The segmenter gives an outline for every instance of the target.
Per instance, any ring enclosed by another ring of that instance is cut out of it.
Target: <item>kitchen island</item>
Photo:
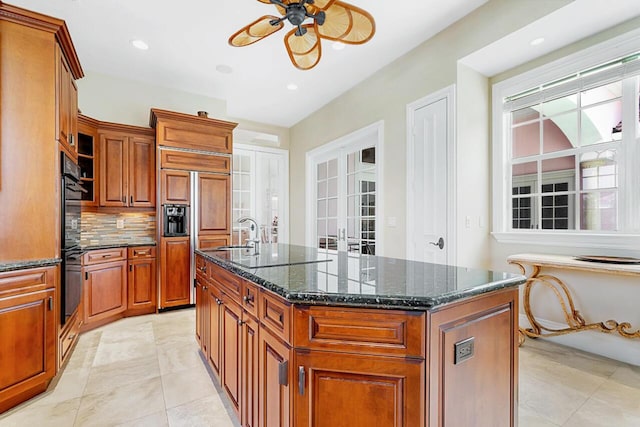
[[[261,246],[257,255],[250,249],[195,250],[196,334],[203,356],[215,379],[222,386],[243,426],[480,426],[514,426],[517,419],[518,286],[526,281],[524,276],[373,256],[335,253],[293,245],[274,244]]]

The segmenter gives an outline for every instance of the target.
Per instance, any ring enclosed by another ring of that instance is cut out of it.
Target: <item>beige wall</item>
[[[290,198],[292,243],[304,244],[305,238],[305,155],[310,150],[380,120],[384,120],[384,201],[385,223],[383,229],[385,244],[385,256],[404,257],[406,247],[406,105],[452,84],[458,84],[484,98],[484,105],[463,105],[459,110],[458,123],[463,124],[468,118],[474,126],[458,130],[458,198],[459,202],[458,229],[458,246],[466,248],[459,253],[458,262],[470,266],[486,266],[486,258],[488,211],[488,162],[480,159],[488,159],[488,90],[485,79],[468,70],[461,71],[462,76],[458,82],[458,60],[478,49],[570,2],[550,0],[526,1],[493,0],[414,49],[291,128],[290,166]],[[463,227],[466,214],[473,218],[473,227],[468,229]],[[386,226],[388,217],[397,217],[397,227]],[[476,173],[472,178],[464,174],[468,168]],[[468,103],[466,97],[458,95],[459,103]],[[478,224],[482,216],[485,226],[481,230]],[[478,187],[478,179],[487,184]]]
[[[235,118],[227,116],[226,101],[183,91],[149,84],[142,82],[110,76],[87,70],[85,77],[77,82],[78,87],[79,107],[83,114],[99,120],[141,126],[149,126],[149,116],[151,108],[158,108],[195,115],[199,111],[208,111],[209,117],[238,122],[239,128],[278,135],[280,140],[279,148],[288,149],[289,143],[289,129]]]

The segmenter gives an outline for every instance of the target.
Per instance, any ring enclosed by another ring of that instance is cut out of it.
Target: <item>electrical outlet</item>
[[[123,229],[124,227],[124,219],[119,219],[116,221],[116,225],[117,229]]]
[[[465,227],[467,228],[471,228],[471,218],[470,216],[466,216],[465,219]]]

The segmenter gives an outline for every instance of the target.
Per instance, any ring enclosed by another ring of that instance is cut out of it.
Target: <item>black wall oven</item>
[[[61,322],[63,326],[79,305],[81,296],[81,250],[80,246],[81,226],[81,194],[87,191],[79,184],[80,174],[80,167],[70,158],[61,152],[61,216],[62,220],[61,227],[61,240],[62,244],[61,251],[62,262],[61,285]]]

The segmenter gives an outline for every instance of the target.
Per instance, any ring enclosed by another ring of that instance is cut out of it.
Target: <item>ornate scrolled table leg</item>
[[[640,330],[633,331],[630,323],[626,322],[619,323],[614,320],[608,320],[604,322],[587,323],[575,306],[570,291],[564,282],[554,276],[540,274],[540,266],[533,265],[533,271],[525,283],[523,293],[523,307],[531,328],[519,328],[519,344],[521,345],[527,337],[535,338],[540,337],[549,337],[563,335],[584,330],[598,330],[602,332],[616,332],[625,338],[640,338]],[[538,322],[532,312],[530,302],[531,289],[538,284],[551,290],[558,300],[568,327],[560,329],[553,329],[545,327]],[[522,274],[526,274],[526,269],[520,262],[514,261],[508,261],[521,269]]]

